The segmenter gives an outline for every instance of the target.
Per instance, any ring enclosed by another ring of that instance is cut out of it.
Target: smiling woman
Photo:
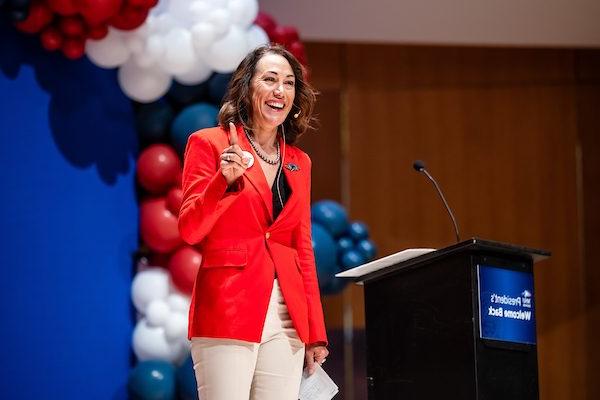
[[[309,157],[293,144],[310,125],[316,96],[314,89],[305,81],[302,66],[289,52],[279,46],[263,46],[249,54],[234,73],[219,116],[220,127],[198,131],[190,136],[185,155],[182,181],[184,197],[179,216],[179,225],[182,238],[199,249],[204,257],[196,279],[190,311],[189,336],[192,340],[192,354],[200,398],[204,400],[297,400],[304,362],[310,374],[329,355],[311,240],[310,203],[310,183],[311,163]]]

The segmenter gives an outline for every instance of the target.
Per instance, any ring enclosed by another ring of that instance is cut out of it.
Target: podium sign
[[[484,339],[527,344],[536,344],[536,326],[535,322],[533,274],[514,270],[483,265],[478,265],[478,274],[479,301],[481,313],[479,317],[480,337]]]

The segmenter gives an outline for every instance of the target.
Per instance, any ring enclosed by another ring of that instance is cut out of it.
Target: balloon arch
[[[140,234],[142,241],[131,291],[138,318],[132,339],[133,349],[138,361],[129,376],[129,391],[135,399],[198,399],[187,339],[187,312],[195,277],[203,256],[194,248],[183,243],[178,233],[177,218],[182,199],[181,180],[183,150],[190,134],[196,130],[216,125],[218,109],[226,90],[231,74],[248,51],[269,41],[282,44],[306,66],[307,61],[303,43],[294,27],[278,25],[271,16],[259,12],[256,0],[7,0],[2,3],[2,12],[12,20],[18,30],[38,37],[46,51],[61,51],[66,58],[77,59],[86,55],[92,63],[102,68],[118,68],[118,81],[124,93],[134,101],[136,123],[142,150],[137,162],[137,179],[140,189]],[[313,230],[312,235],[319,280],[323,295],[339,293],[344,287],[344,282],[333,277],[337,272],[363,263],[375,257],[376,249],[363,222],[350,222],[343,206],[327,199],[312,205]]]

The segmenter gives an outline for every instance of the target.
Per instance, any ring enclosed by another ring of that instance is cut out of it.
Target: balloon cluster
[[[11,0],[12,4],[28,2],[27,13],[22,8],[15,10],[14,5],[12,11],[13,21],[17,22],[16,27],[21,31],[32,34],[39,34],[41,42],[44,48],[49,51],[61,50],[64,55],[72,60],[82,57],[85,52],[85,44],[88,39],[100,40],[107,36],[110,27],[125,31],[137,28],[145,21],[150,9],[156,5],[159,0],[37,0],[27,1]]]
[[[314,250],[320,287],[323,294],[337,294],[345,287],[345,280],[335,278],[335,274],[344,270],[358,266],[373,259],[376,254],[376,246],[369,238],[368,227],[363,222],[357,221],[349,222],[346,210],[337,202],[329,200],[323,200],[313,204],[311,208],[312,230],[312,242]]]
[[[109,68],[119,67],[118,79],[122,89],[128,97],[139,102],[153,102],[167,93],[173,78],[183,85],[193,85],[201,83],[208,79],[213,72],[225,73],[232,72],[248,52],[258,46],[268,42],[267,34],[258,26],[253,24],[258,12],[258,0],[160,0],[157,6],[151,10],[147,19],[137,30],[125,32],[121,30],[110,28],[106,37],[101,40],[89,41],[86,47],[86,52],[91,61],[100,67]]]
[[[288,26],[278,25],[274,18],[267,13],[259,12],[256,18],[255,24],[262,28],[269,38],[271,42],[277,43],[282,45],[296,57],[300,63],[307,66],[307,60],[305,48],[299,37],[299,34],[296,28],[292,26]]]

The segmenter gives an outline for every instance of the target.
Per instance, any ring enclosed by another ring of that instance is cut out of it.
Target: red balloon
[[[118,14],[123,4],[123,0],[78,0],[81,13],[87,22],[92,26],[96,26],[105,23],[110,19]]]
[[[174,187],[168,192],[167,199],[167,207],[173,214],[178,216],[181,206],[183,199],[183,192],[181,188]]]
[[[63,37],[60,31],[51,26],[44,29],[40,36],[42,45],[46,50],[50,51],[54,51],[62,47],[63,43]]]
[[[140,7],[142,8],[149,9],[157,5],[158,4],[158,0],[128,0],[128,5],[136,7]]]
[[[70,59],[73,60],[81,58],[85,52],[85,40],[80,37],[75,38],[70,38],[66,39],[62,46],[62,51],[65,56]]]
[[[107,36],[108,32],[108,26],[104,24],[105,25],[100,25],[90,28],[88,34],[89,38],[96,40],[98,40],[102,39]]]
[[[87,32],[85,27],[84,22],[81,17],[75,16],[68,16],[66,17],[61,17],[59,24],[60,29],[65,35],[73,37],[83,36]]]
[[[178,229],[178,221],[176,216],[167,209],[166,200],[163,196],[162,198],[156,198],[143,201],[140,207],[140,234],[145,244],[153,251],[160,253],[167,253],[172,251],[182,244]]]
[[[273,18],[268,14],[263,12],[259,12],[256,18],[254,23],[262,28],[269,37],[270,39],[274,31],[277,26],[277,24]]]
[[[296,57],[301,64],[306,65],[307,63],[305,48],[302,42],[298,41],[295,41],[288,46],[288,50]]]
[[[294,42],[299,40],[299,36],[296,28],[291,26],[277,26],[270,37],[274,42],[281,44],[287,47]]]
[[[181,163],[177,154],[173,148],[165,144],[153,144],[145,149],[138,158],[137,167],[137,177],[141,186],[148,191],[155,194],[160,194],[164,193],[171,187],[176,184],[178,177],[181,172]]]
[[[148,15],[149,9],[142,7],[137,7],[127,6],[122,9],[120,13],[109,20],[109,24],[113,26],[118,29],[125,30],[131,30],[136,28],[143,24],[146,19]]]
[[[46,1],[50,8],[58,14],[65,16],[72,15],[76,14],[79,10],[77,3],[77,0],[46,0]]]
[[[33,1],[30,6],[28,17],[24,20],[16,24],[17,29],[23,32],[30,33],[35,33],[39,32],[51,22],[54,16],[51,9],[44,3],[37,1]]]
[[[202,258],[201,254],[192,247],[190,246],[184,246],[173,253],[168,265],[173,283],[178,289],[187,294],[191,294],[197,274],[201,264]]]

